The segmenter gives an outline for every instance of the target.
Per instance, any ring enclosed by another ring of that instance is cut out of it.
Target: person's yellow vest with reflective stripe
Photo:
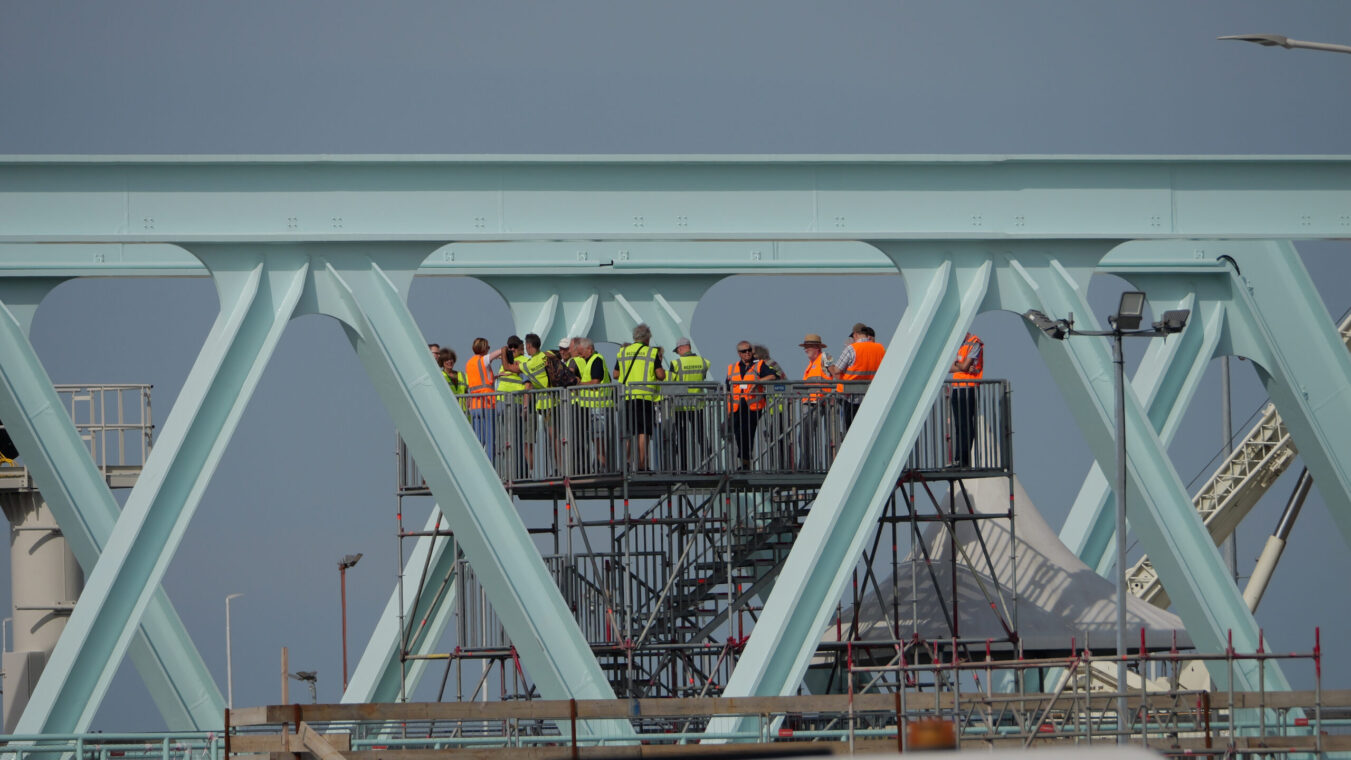
[[[668,375],[668,381],[680,383],[698,383],[706,380],[710,364],[708,360],[693,353],[677,356],[671,363]],[[685,410],[703,408],[706,402],[688,398],[684,399],[677,398],[675,402],[675,408]],[[685,389],[685,395],[706,395],[707,390],[703,388],[690,387]]]
[[[442,373],[452,393],[459,397],[458,402],[461,408],[466,411],[468,410],[468,399],[463,397],[468,393],[468,386],[466,378],[463,372],[456,371],[453,376],[449,374],[443,368]]]
[[[617,355],[617,364],[619,371],[619,382],[625,386],[624,394],[626,399],[635,399],[655,401],[660,399],[655,370],[657,366],[658,349],[639,343],[633,343],[622,347]]]
[[[502,393],[520,391],[525,389],[525,384],[519,373],[503,370],[497,377],[497,390]],[[525,362],[526,357],[523,354],[516,357],[516,362],[519,366]]]
[[[545,352],[541,350],[527,358],[521,366],[527,382],[531,384],[536,391],[542,390],[549,387],[548,375],[545,368],[546,360]],[[552,394],[546,393],[535,393],[535,410],[544,410],[552,408],[555,404],[555,400]]]
[[[601,386],[591,385],[578,385],[573,388],[572,399],[573,403],[582,407],[608,407],[613,406],[613,400],[609,390],[603,387],[606,382],[603,378]],[[583,382],[588,381],[593,375],[592,371],[594,363],[599,362],[600,375],[605,378],[606,359],[600,353],[595,352],[588,358],[572,357],[569,361]]]

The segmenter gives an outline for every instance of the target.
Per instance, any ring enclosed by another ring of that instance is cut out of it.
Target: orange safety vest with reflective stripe
[[[744,375],[740,372],[740,362],[735,362],[729,365],[727,372],[728,381],[731,387],[732,393],[728,401],[728,407],[730,411],[738,411],[743,400],[747,402],[747,408],[751,410],[763,410],[765,406],[764,389],[762,385],[757,384],[763,367],[763,360],[756,360],[748,369]]]
[[[882,361],[885,351],[882,345],[873,341],[853,342],[854,361],[842,374],[841,379],[849,381],[872,381]]]
[[[474,355],[468,361],[465,374],[471,396],[470,409],[479,409],[494,408],[496,399],[493,395],[494,391],[494,375],[484,355]],[[484,397],[474,397],[482,394],[489,394]]]
[[[810,388],[821,388],[820,392],[813,392],[803,399],[803,403],[815,403],[832,390],[828,383],[830,379],[825,369],[824,360],[824,354],[818,354],[816,358],[810,362],[803,375],[803,381],[808,382],[815,380],[825,381],[825,384],[819,383],[811,383]]]
[[[983,375],[984,356],[983,351],[983,343],[979,337],[968,332],[958,354],[957,361],[964,362],[970,355],[973,349],[976,353],[974,362],[969,372],[952,372],[953,380],[981,380]],[[973,387],[976,383],[963,383],[959,382],[953,384],[957,387]]]

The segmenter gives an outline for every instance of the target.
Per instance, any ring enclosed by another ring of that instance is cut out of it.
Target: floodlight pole
[[[1138,329],[1146,295],[1136,291],[1124,293],[1117,314],[1107,317],[1112,329],[1108,331],[1078,331],[1073,328],[1073,315],[1067,320],[1053,320],[1039,311],[1028,311],[1023,317],[1053,340],[1063,340],[1072,335],[1110,337],[1113,345],[1116,433],[1116,474],[1114,486],[1116,507],[1116,533],[1117,551],[1115,580],[1116,598],[1117,707],[1118,718],[1117,744],[1127,744],[1132,721],[1127,716],[1127,650],[1126,638],[1127,548],[1126,544],[1127,456],[1125,401],[1125,380],[1123,342],[1124,337],[1162,337],[1179,332],[1185,327],[1189,314],[1186,310],[1168,311],[1148,329]]]
[[[363,555],[359,553],[354,555],[345,555],[339,563],[340,578],[341,612],[341,626],[343,673],[342,687],[344,695],[348,684],[349,677],[348,666],[347,617],[346,590],[345,575],[348,568],[355,566]]]
[[[1117,661],[1118,721],[1125,721],[1127,707],[1126,586],[1127,567],[1126,562],[1126,507],[1127,485],[1126,471],[1127,461],[1125,412],[1125,380],[1123,350],[1123,336],[1120,329],[1114,329],[1112,338],[1115,369],[1115,396],[1117,441],[1115,490],[1116,494],[1116,530],[1117,570],[1115,574],[1117,635],[1116,639]],[[1127,735],[1119,724],[1117,744],[1127,744]]]
[[[225,627],[227,672],[227,709],[233,709],[233,689],[232,666],[231,626],[230,601],[244,595],[241,593],[232,593],[225,597]]]

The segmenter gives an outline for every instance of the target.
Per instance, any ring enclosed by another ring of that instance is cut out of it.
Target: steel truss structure
[[[405,304],[410,280],[421,270],[479,275],[505,296],[520,327],[553,340],[568,333],[616,342],[635,321],[648,321],[659,344],[684,331],[700,294],[721,277],[741,272],[901,271],[910,300],[880,370],[816,495],[723,695],[790,695],[797,688],[906,463],[968,326],[982,310],[1069,312],[1094,329],[1085,287],[1095,270],[1116,273],[1152,295],[1155,309],[1190,308],[1193,321],[1179,339],[1154,342],[1127,395],[1130,524],[1200,651],[1240,650],[1257,651],[1258,631],[1164,449],[1212,356],[1239,355],[1252,360],[1345,539],[1351,538],[1351,361],[1289,239],[1344,238],[1351,226],[1351,159],[1342,157],[753,157],[40,157],[0,159],[0,413],[89,580],[19,725],[22,734],[62,733],[85,728],[128,649],[172,727],[219,727],[223,700],[158,584],[246,403],[290,318],[326,314],[341,324],[435,498],[541,695],[550,698],[611,698],[615,694],[476,438],[432,364]],[[53,387],[27,336],[33,313],[49,289],[70,276],[203,272],[217,284],[221,310],[125,506],[120,512],[68,418],[57,414]],[[1104,473],[1113,473],[1111,362],[1106,346],[1093,341],[1053,342],[1031,334]],[[1105,489],[1088,488],[1064,528],[1065,541],[1092,566],[1108,553],[1112,529]],[[361,703],[377,693],[398,653],[397,598],[388,607],[345,699]],[[578,729],[596,736],[628,731],[612,721],[589,721]],[[1240,665],[1232,675],[1239,689],[1256,688],[1259,669]],[[731,734],[748,719],[727,718],[708,728]],[[428,546],[409,563],[445,564]],[[1278,668],[1270,667],[1266,686],[1285,685]]]

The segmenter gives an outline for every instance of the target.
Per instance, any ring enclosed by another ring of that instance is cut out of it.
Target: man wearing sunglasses
[[[776,378],[776,372],[754,357],[752,345],[747,341],[740,341],[737,346],[738,361],[728,366],[727,375],[729,422],[732,428],[736,451],[735,455],[740,469],[749,469],[753,452],[754,436],[760,416],[765,407],[764,386],[757,382]]]

